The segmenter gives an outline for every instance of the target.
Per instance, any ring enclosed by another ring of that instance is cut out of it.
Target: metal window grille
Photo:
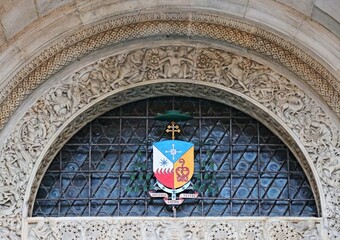
[[[44,176],[37,194],[32,216],[144,216],[172,216],[173,212],[170,206],[165,205],[162,199],[151,199],[146,192],[156,183],[152,173],[152,143],[171,138],[165,132],[167,123],[156,121],[154,115],[173,109],[189,113],[195,118],[180,125],[183,131],[178,135],[179,140],[189,141],[195,143],[195,173],[192,180],[194,187],[199,193],[198,199],[187,199],[177,210],[177,217],[186,216],[318,216],[317,209],[311,188],[301,167],[289,150],[280,140],[263,125],[251,117],[231,107],[207,100],[179,97],[164,97],[149,99],[132,103],[111,111],[94,120],[81,130],[65,145],[52,162]]]

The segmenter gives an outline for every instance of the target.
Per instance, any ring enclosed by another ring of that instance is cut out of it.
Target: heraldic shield
[[[153,148],[153,171],[155,176],[159,183],[163,184],[166,187],[172,189],[180,188],[191,180],[194,172],[194,146],[192,143],[176,140],[169,140],[165,141],[154,143]]]

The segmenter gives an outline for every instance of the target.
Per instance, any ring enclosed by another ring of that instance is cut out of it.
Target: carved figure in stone
[[[103,69],[109,74],[110,78],[112,76],[113,78],[116,69],[117,69],[119,63],[118,60],[117,56],[112,56],[102,60],[101,61],[99,64],[99,68],[102,69]]]
[[[47,135],[47,130],[45,126],[45,123],[39,116],[35,115],[37,116],[33,116],[23,123],[20,130],[20,141],[26,145],[27,146],[27,150],[31,156],[35,156],[38,154],[38,150],[42,147],[42,143],[45,139]]]
[[[318,153],[317,156],[317,166],[327,178],[327,184],[333,187],[337,187],[337,189],[340,185],[340,160],[339,162],[340,156],[340,150],[335,149],[334,147],[330,146],[327,150]]]
[[[26,115],[9,137],[2,152],[0,168],[6,173],[1,173],[0,180],[7,179],[0,182],[0,213],[3,220],[12,215],[20,215],[23,197],[27,191],[27,178],[23,175],[29,175],[35,160],[42,154],[42,147],[38,147],[37,143],[40,138],[39,146],[43,145],[49,137],[45,134],[54,134],[58,126],[66,121],[75,106],[80,107],[75,100],[82,101],[83,106],[87,104],[84,96],[100,96],[105,92],[98,86],[105,86],[108,90],[107,83],[114,89],[117,85],[134,80],[138,81],[142,79],[146,68],[152,68],[163,73],[163,77],[190,78],[194,64],[192,55],[196,51],[186,47],[176,47],[164,48],[165,55],[155,54],[149,62],[144,59],[146,49],[118,55],[114,63],[108,63],[104,71],[97,62],[98,72],[94,72],[90,78],[95,80],[84,79],[84,84],[75,81],[70,85],[65,84],[44,94]],[[339,188],[340,184],[338,175],[340,171],[339,154],[339,134],[330,123],[332,119],[323,112],[322,108],[317,106],[319,113],[313,112],[312,103],[307,96],[288,80],[283,77],[276,77],[272,70],[259,74],[254,71],[255,66],[253,61],[228,53],[216,52],[219,50],[206,49],[215,54],[207,55],[211,60],[212,65],[207,63],[206,68],[201,69],[203,74],[210,74],[218,79],[226,79],[224,84],[234,86],[248,96],[253,93],[257,101],[264,104],[272,114],[278,115],[296,134],[300,138],[307,150],[314,147],[315,151],[308,152],[316,165],[326,195],[326,212],[330,218],[329,230],[330,236],[339,236]],[[160,85],[148,87],[143,96],[161,94],[159,93],[174,94],[180,93],[191,95],[196,91],[197,96],[211,96],[215,98],[230,99],[230,103],[249,108],[250,104],[221,90],[213,90],[197,85],[184,89],[178,84],[169,84],[164,87]],[[285,223],[278,223],[268,225],[266,234],[272,239],[300,239],[296,229]],[[233,226],[224,222],[212,224],[205,236],[213,239],[235,239],[237,235]],[[140,239],[142,222],[134,224],[127,222],[121,227],[117,226],[117,239]],[[73,226],[68,226],[60,224],[57,231],[64,231],[64,235],[59,238],[64,237],[69,239],[83,230]],[[123,103],[134,97],[143,94],[130,90],[120,96],[107,101]],[[6,239],[7,235],[14,232],[7,227],[1,227],[0,233],[1,239]],[[311,227],[305,227],[306,236],[312,236],[316,234]],[[245,87],[254,86],[253,92],[249,93]],[[257,75],[259,84],[251,85],[255,82]],[[21,224],[19,224],[17,233],[21,232]],[[166,236],[171,239],[180,235]],[[268,81],[264,86],[259,83]],[[268,107],[268,100],[272,105]],[[24,181],[17,181],[23,177]],[[13,180],[13,184],[8,183]]]
[[[71,89],[68,85],[64,85],[50,92],[47,99],[48,103],[58,118],[58,116],[64,116],[71,112],[70,111],[72,107],[72,93]]]
[[[47,119],[46,118],[50,117],[50,113],[48,111],[46,107],[46,103],[45,99],[40,99],[42,98],[38,99],[37,103],[32,107],[32,113],[28,114],[31,115],[40,115],[42,120],[42,118],[43,118]]]
[[[225,79],[222,79],[224,74],[224,70],[228,68],[228,66],[231,62],[231,57],[229,54],[221,53],[216,52],[210,49],[203,49],[198,55],[196,59],[196,79],[200,80],[201,81],[207,81],[215,83],[222,84],[226,86],[230,86],[230,82],[225,82]]]
[[[139,73],[145,71],[144,58],[144,51],[142,50],[136,50],[134,52],[122,55],[118,57],[119,65],[114,76],[114,80],[111,86],[114,90],[116,88],[115,86],[118,82],[119,84],[124,81],[123,80],[128,83],[130,83],[134,78],[134,83],[135,82],[139,81],[142,77],[143,74]],[[140,76],[138,78],[138,75],[142,75]]]
[[[281,104],[280,105],[280,112],[284,118],[289,122],[286,123],[291,124],[291,126],[300,124],[299,123],[299,122],[296,114],[300,112],[304,108],[305,104],[302,100],[302,95],[296,92],[290,92],[278,96],[278,99]]]
[[[41,221],[34,226],[35,227],[30,228],[28,235],[28,240],[47,240],[45,239],[52,240],[56,240],[55,235],[54,237],[53,232],[49,225],[45,224],[45,222]]]
[[[192,239],[193,235],[193,234],[189,228],[183,223],[179,223],[171,222],[173,223],[161,224],[163,225],[157,227],[156,232],[156,234],[159,240],[188,240]]]
[[[16,206],[16,203],[19,199],[19,193],[15,188],[14,186],[8,186],[0,185],[0,215],[4,216],[13,214]]]
[[[189,68],[190,70],[194,64],[192,60],[186,57],[191,54],[188,52],[186,47],[167,47],[165,51],[166,51],[167,57],[163,58],[160,63],[161,64],[163,65],[163,70],[165,79],[166,78],[184,78],[184,79],[192,76],[193,75],[189,72]]]
[[[103,68],[98,67],[87,72],[80,77],[78,82],[79,86],[76,86],[74,90],[76,96],[80,95],[79,99],[83,99],[88,103],[94,99],[109,91],[109,83],[113,76],[110,72]]]
[[[247,79],[249,72],[245,70],[247,64],[249,64],[247,60],[247,62],[244,62],[244,60],[242,57],[238,56],[234,55],[236,56],[233,56],[230,64],[228,65],[227,70],[225,73],[225,77],[230,80],[231,84],[230,87],[232,88],[236,83],[240,85],[242,88],[243,92],[248,92],[248,89],[245,84],[245,80]]]
[[[21,155],[22,154],[18,153],[18,149],[14,150],[10,149],[7,149],[6,153],[4,156],[4,164],[0,166],[1,171],[4,176],[0,176],[0,179],[5,178],[7,179],[8,183],[15,184],[19,185],[20,186],[26,182],[29,173],[28,173],[31,166],[31,165],[30,161],[26,161],[23,157],[17,157]],[[19,145],[18,141],[16,141],[17,146]]]
[[[302,239],[315,240],[321,240],[320,234],[317,227],[315,222],[310,220],[310,221],[298,223],[299,224],[295,224],[295,228],[296,228],[298,233],[304,238]]]
[[[250,95],[257,100],[262,103],[271,103],[272,105],[272,101],[275,99],[279,84],[278,85],[278,80],[274,77],[268,74],[260,74],[250,82],[249,87]]]
[[[146,78],[152,80],[152,79],[156,79],[160,77],[164,77],[164,75],[162,73],[163,69],[162,68],[161,59],[165,58],[166,56],[166,52],[161,48],[151,48],[145,52],[145,56],[144,61],[146,68]]]

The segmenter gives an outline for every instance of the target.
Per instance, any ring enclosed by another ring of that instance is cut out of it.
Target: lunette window
[[[256,120],[240,111],[226,105],[202,99],[179,97],[162,97],[144,100],[125,105],[100,116],[78,132],[61,150],[50,165],[43,178],[35,200],[32,216],[56,217],[69,216],[172,216],[173,212],[170,206],[165,205],[163,200],[150,198],[147,191],[153,188],[155,181],[152,171],[152,143],[172,138],[164,132],[168,123],[154,120],[156,114],[173,109],[191,113],[193,119],[180,124],[182,131],[176,139],[195,143],[195,171],[192,181],[194,189],[200,193],[198,199],[186,199],[182,205],[177,208],[177,217],[194,216],[318,216],[317,209],[311,188],[301,166],[287,147],[269,130]]]

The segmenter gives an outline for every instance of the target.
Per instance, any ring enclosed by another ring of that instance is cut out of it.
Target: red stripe
[[[154,173],[155,176],[160,183],[169,188],[174,188],[174,173],[173,169],[169,170],[171,169],[157,169]]]

